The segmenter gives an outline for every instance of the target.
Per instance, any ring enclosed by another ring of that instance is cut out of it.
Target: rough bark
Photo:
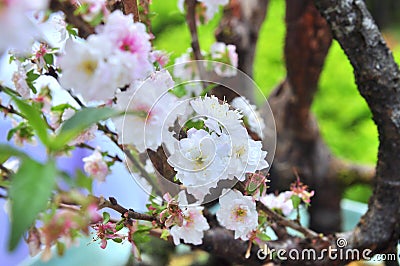
[[[359,0],[347,1],[320,0],[315,2],[317,7],[330,25],[335,39],[339,42],[352,64],[359,92],[365,99],[371,111],[378,129],[379,137],[378,162],[376,168],[376,173],[374,193],[369,202],[369,209],[360,221],[356,229],[348,236],[350,245],[359,248],[371,248],[376,252],[380,252],[393,246],[400,237],[400,194],[398,193],[400,185],[400,88],[399,80],[400,76],[399,69],[379,30],[368,11],[364,2]]]
[[[320,232],[327,233],[340,230],[341,219],[340,214],[341,187],[331,166],[332,156],[330,151],[322,140],[317,123],[310,110],[314,95],[317,90],[319,77],[322,70],[324,61],[331,43],[331,36],[329,28],[325,20],[319,13],[311,0],[286,0],[286,19],[287,31],[285,41],[285,57],[287,72],[287,79],[268,97],[274,115],[277,128],[277,150],[271,171],[272,189],[287,189],[290,183],[294,181],[293,168],[297,169],[302,179],[317,191],[310,209],[310,227]]]
[[[374,120],[378,128],[380,142],[374,192],[369,203],[369,208],[367,212],[353,231],[345,233],[338,233],[328,237],[309,239],[306,243],[290,237],[279,242],[269,242],[272,247],[278,246],[284,248],[292,247],[300,251],[306,247],[312,247],[317,250],[326,245],[336,248],[335,239],[340,237],[346,239],[348,248],[355,248],[361,250],[368,248],[372,250],[372,254],[390,251],[397,242],[400,236],[400,195],[398,191],[400,184],[400,157],[399,153],[400,141],[400,115],[399,70],[379,31],[373,21],[362,1],[338,1],[322,0],[316,2],[319,9],[328,21],[336,38],[342,46],[352,63],[360,93],[366,100],[372,112]],[[314,261],[307,264],[343,265],[345,261],[335,260],[337,261]],[[288,86],[286,81],[282,86]],[[243,249],[238,247],[237,252]],[[211,236],[206,235],[206,239]]]

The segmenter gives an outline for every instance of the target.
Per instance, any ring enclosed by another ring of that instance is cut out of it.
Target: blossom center
[[[139,48],[136,41],[134,36],[127,36],[123,38],[119,47],[120,49],[120,50],[129,52],[134,53],[138,52]]]
[[[97,67],[97,62],[93,60],[85,60],[87,61],[83,61],[80,66],[81,69],[86,75],[91,76],[95,71]]]
[[[246,206],[238,206],[232,210],[232,214],[235,221],[240,222],[244,222],[244,221],[247,216],[248,211],[248,207]]]

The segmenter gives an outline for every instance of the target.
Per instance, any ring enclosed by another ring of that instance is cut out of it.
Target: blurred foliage
[[[323,138],[336,156],[359,163],[375,164],[377,158],[378,138],[376,127],[371,118],[371,114],[365,101],[359,94],[355,85],[352,67],[337,42],[333,42],[329,52],[321,78],[319,88],[312,108],[318,120]],[[262,27],[258,44],[254,69],[254,78],[265,97],[285,78],[285,71],[283,51],[285,31],[284,17],[285,13],[285,0],[270,0],[269,8],[266,20]],[[172,51],[170,65],[173,64],[174,59],[189,48],[190,40],[189,32],[184,19],[184,15],[179,12],[175,1],[157,1],[153,1],[152,10],[159,15],[154,17],[153,26],[156,37],[154,43],[157,48]],[[219,14],[210,23],[199,27],[200,43],[203,50],[207,50],[215,40],[214,31],[222,14]],[[372,192],[368,186],[357,186],[346,191],[345,197],[356,200],[366,202]],[[400,60],[400,49],[396,40],[400,39],[400,33],[389,29],[384,34],[385,38],[392,49],[396,58]],[[260,105],[263,101],[262,94],[258,93],[257,101]]]

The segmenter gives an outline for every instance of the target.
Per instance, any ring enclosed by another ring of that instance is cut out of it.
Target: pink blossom
[[[296,195],[301,198],[304,203],[308,204],[311,202],[311,198],[314,194],[314,191],[309,192],[308,190],[308,186],[303,184],[300,180],[298,176],[297,179],[294,183],[292,183],[290,188],[292,192]]]
[[[103,249],[105,249],[107,245],[107,240],[110,239],[123,238],[125,237],[121,235],[116,233],[115,224],[110,222],[109,222],[105,224],[101,223],[98,223],[92,227],[97,231],[96,233],[97,237],[101,240],[101,245],[99,246]]]
[[[150,35],[146,32],[146,28],[144,24],[137,22],[134,24],[132,14],[128,15],[124,15],[121,11],[117,10],[108,16],[107,20],[105,25],[97,29],[100,34],[108,37],[116,48],[122,52],[121,63],[123,63],[126,68],[130,70],[130,73],[133,79],[144,79],[154,69],[150,61],[150,54],[151,50]]]
[[[161,67],[163,67],[168,63],[169,59],[169,54],[168,54],[164,51],[158,50],[154,50],[156,51],[152,51],[150,55],[151,61],[156,63]]]
[[[87,157],[83,158],[85,172],[97,180],[102,182],[106,180],[105,179],[109,171],[107,163],[104,161],[103,157],[97,148],[93,153],[93,154]]]

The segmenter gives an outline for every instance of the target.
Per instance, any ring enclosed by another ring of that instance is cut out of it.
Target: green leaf
[[[122,239],[120,238],[113,238],[112,240],[117,243],[122,243]]]
[[[9,158],[13,156],[19,157],[23,159],[25,158],[29,158],[25,153],[9,145],[5,144],[0,144],[0,163],[2,163],[6,161]]]
[[[65,252],[66,248],[65,244],[59,241],[57,241],[56,244],[56,248],[58,256],[63,256]]]
[[[43,56],[44,61],[49,65],[52,65],[54,61],[54,55],[52,54],[48,54],[50,53],[46,54]]]
[[[124,224],[122,223],[118,223],[120,224],[116,224],[115,229],[116,231],[120,231],[123,227],[124,229]]]
[[[259,233],[257,234],[257,238],[258,238],[263,241],[267,241],[271,240],[271,236],[270,238],[267,234],[263,233]]]
[[[34,129],[37,135],[41,141],[45,146],[48,146],[49,142],[49,137],[47,131],[48,127],[39,110],[30,105],[23,101],[15,97],[13,97],[13,99],[21,112],[29,122],[30,126]]]
[[[168,240],[168,236],[170,235],[169,230],[165,229],[163,229],[162,232],[161,236],[159,237],[164,240]]]
[[[110,220],[110,214],[107,212],[103,212],[103,224],[107,224]]]
[[[76,185],[79,187],[87,189],[91,194],[92,192],[92,188],[93,180],[92,178],[85,175],[81,170],[77,170],[76,175]]]
[[[57,111],[62,112],[66,109],[69,108],[74,109],[71,105],[67,103],[62,103],[64,104],[61,104],[51,107],[51,111]]]
[[[89,127],[93,124],[98,122],[121,114],[121,112],[111,108],[106,107],[102,108],[84,108],[76,112],[71,118],[64,122],[61,128],[59,133],[56,137],[52,142],[51,146],[54,150],[58,150],[67,144],[79,135],[83,131]]]
[[[11,233],[9,239],[8,247],[10,251],[15,249],[24,233],[34,222],[38,214],[45,209],[52,192],[55,182],[57,171],[55,164],[53,161],[43,164],[37,162],[31,159],[25,158],[22,163],[19,171],[12,176],[11,181],[11,186],[9,191],[11,206]]]
[[[136,231],[133,235],[133,241],[136,243],[145,243],[149,241],[150,241],[149,231]]]
[[[296,195],[292,195],[291,197],[292,203],[294,208],[297,209],[299,206],[301,202],[301,198]]]
[[[36,73],[35,74],[33,69],[31,70],[30,71],[26,73],[27,78],[26,79],[27,82],[33,82],[40,77],[40,75]]]

